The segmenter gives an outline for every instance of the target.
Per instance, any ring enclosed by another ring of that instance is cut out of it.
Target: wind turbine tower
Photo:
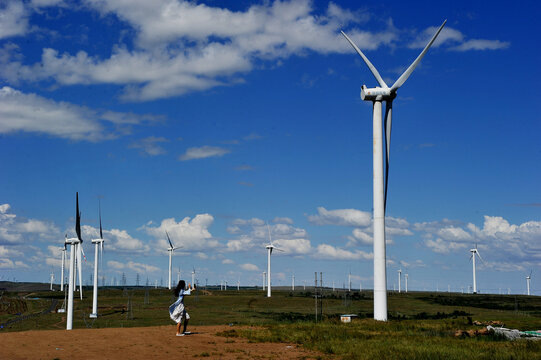
[[[172,255],[174,251],[175,250],[179,248],[180,247],[174,247],[166,230],[166,234],[169,245],[170,245],[168,249],[167,250],[169,253],[169,264],[168,283],[168,288],[171,289],[172,287],[171,281],[172,273]]]
[[[401,275],[402,271],[400,268],[398,271],[398,292],[401,293]]]
[[[76,223],[75,227],[77,238],[65,238],[65,244],[70,245],[70,256],[69,273],[68,296],[68,304],[67,315],[66,330],[72,330],[73,320],[73,303],[75,279],[75,263],[76,251],[78,251],[78,247],[83,241],[81,235],[80,219],[81,215],[79,211],[78,196],[78,191],[76,194]]]
[[[271,235],[270,228],[267,222],[267,226],[269,238],[269,244],[264,247],[267,249],[267,258],[268,262],[267,271],[267,297],[271,297],[271,256],[273,249],[275,249],[279,251],[284,251],[273,246]]]
[[[196,271],[194,265],[193,268],[191,275],[192,275],[192,287],[195,283],[195,275]]]
[[[295,274],[292,274],[292,291],[296,290],[295,289]]]
[[[530,295],[530,285],[532,270],[528,276],[526,276],[527,286],[527,295]]]
[[[52,292],[53,288],[54,276],[54,272],[52,271],[51,270],[50,279],[50,289]]]
[[[409,276],[407,272],[405,275],[405,291],[407,294],[408,290],[408,276]]]
[[[479,253],[477,247],[477,243],[475,247],[475,248],[469,250],[472,254],[470,257],[471,261],[472,259],[473,273],[473,294],[476,294],[477,292],[476,277],[476,256],[478,256],[482,261],[482,258]]]
[[[91,241],[95,246],[95,257],[94,270],[93,285],[94,289],[93,294],[93,300],[92,313],[88,316],[91,318],[97,318],[98,314],[97,312],[98,296],[98,272],[100,261],[100,259],[103,260],[103,249],[104,243],[102,227],[101,218],[101,203],[99,203],[99,212],[100,234],[99,232],[100,237]]]
[[[361,88],[361,100],[373,102],[373,205],[374,211],[373,215],[374,263],[374,320],[386,321],[388,316],[387,311],[386,257],[385,230],[385,218],[389,163],[389,158],[392,116],[392,103],[397,94],[397,90],[403,85],[422,59],[441,31],[446,22],[445,20],[435,34],[420,54],[393,85],[389,88],[377,70],[363,53],[342,30],[343,35],[361,57],[381,87],[367,88],[364,84]],[[386,102],[385,120],[384,124],[385,128],[385,184],[383,170],[383,150],[382,101]]]
[[[64,274],[65,264],[66,254],[67,248],[66,250],[67,245],[65,240],[64,242],[64,246],[65,247],[61,248],[62,253],[61,268],[61,285],[60,290],[63,291],[64,291]],[[66,234],[65,239],[66,241],[67,235],[67,234]]]
[[[266,274],[268,274],[264,271],[262,274],[263,280],[263,291],[265,290],[266,278]]]

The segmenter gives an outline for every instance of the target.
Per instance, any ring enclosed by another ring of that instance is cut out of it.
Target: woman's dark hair
[[[177,285],[174,291],[175,296],[178,297],[180,293],[181,290],[185,289],[185,282],[184,280],[180,280]]]

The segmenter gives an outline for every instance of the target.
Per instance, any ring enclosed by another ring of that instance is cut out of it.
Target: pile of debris
[[[496,334],[504,337],[509,340],[523,339],[534,340],[541,340],[541,330],[533,331],[522,331],[515,329],[509,329],[501,327],[492,327],[491,325],[487,326],[487,330]]]

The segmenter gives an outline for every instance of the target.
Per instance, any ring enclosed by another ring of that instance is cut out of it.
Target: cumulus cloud
[[[541,246],[539,242],[541,235],[541,221],[528,221],[518,225],[509,223],[509,221],[499,216],[491,216],[485,215],[482,229],[471,223],[465,225],[459,222],[446,219],[439,221],[420,223],[414,224],[413,228],[417,231],[422,232],[425,239],[424,244],[434,252],[443,254],[466,249],[478,243],[479,248],[483,249],[483,257],[490,262],[500,262],[505,263],[512,259],[524,262],[539,261],[541,257]],[[509,266],[504,268],[513,269]]]
[[[234,264],[235,262],[233,260],[229,259],[224,259],[223,261],[222,259],[222,264]]]
[[[481,50],[492,50],[505,49],[509,47],[511,43],[498,40],[474,39],[465,40],[465,35],[461,32],[446,25],[442,30],[438,37],[434,42],[433,47],[437,47],[443,45],[449,45],[449,50],[458,51]],[[407,46],[410,48],[424,48],[428,42],[438,29],[438,27],[433,26],[427,28],[416,36],[416,38]]]
[[[373,254],[364,252],[360,250],[356,250],[352,251],[338,248],[328,244],[321,244],[317,246],[315,253],[312,255],[316,258],[330,260],[369,260],[373,258]]]
[[[104,59],[81,50],[75,54],[63,53],[51,48],[44,49],[39,63],[27,66],[16,60],[7,61],[1,69],[4,76],[13,80],[25,80],[36,81],[52,79],[62,85],[85,84],[113,84],[123,86],[123,99],[133,101],[143,101],[175,96],[195,91],[201,91],[214,87],[238,83],[243,74],[252,70],[257,61],[272,61],[296,55],[302,55],[309,51],[321,53],[343,53],[352,51],[339,33],[339,29],[348,27],[348,33],[362,49],[375,49],[383,45],[391,45],[398,33],[392,25],[376,33],[356,28],[356,21],[363,18],[363,12],[352,12],[333,3],[323,12],[316,15],[312,1],[307,0],[293,1],[276,1],[253,5],[244,10],[236,11],[195,2],[178,0],[132,1],[128,2],[116,1],[88,0],[85,4],[104,15],[115,15],[134,30],[135,38],[132,50],[122,43],[112,49],[110,57]],[[23,15],[16,17],[24,20]]]
[[[127,270],[131,270],[136,273],[140,273],[140,274],[156,272],[161,271],[158,267],[151,265],[129,261],[125,263],[120,262],[112,260],[107,262],[108,267],[118,271]]]
[[[259,269],[256,265],[248,263],[240,265],[240,268],[247,271],[259,271]]]
[[[213,146],[208,146],[207,145],[200,147],[194,147],[188,148],[184,154],[179,156],[179,160],[183,161],[213,157],[220,157],[230,152],[230,150],[224,148]]]
[[[312,223],[318,225],[327,225],[350,226],[354,226],[365,227],[371,225],[371,213],[362,211],[355,209],[344,209],[328,210],[323,207],[317,207],[318,215],[309,215],[308,220]]]
[[[463,51],[476,50],[492,50],[505,49],[510,46],[510,42],[508,42],[497,40],[473,39],[471,39],[457,46],[449,48],[450,50],[463,52]]]
[[[21,35],[24,35],[29,30],[28,21],[29,12],[22,1],[8,1],[0,5],[0,39]]]
[[[227,241],[226,248],[227,251],[248,251],[257,248],[264,249],[264,246],[269,243],[269,236],[276,247],[284,250],[286,254],[301,255],[310,253],[312,249],[310,240],[307,239],[308,235],[306,230],[292,226],[291,219],[287,218],[276,217],[273,224],[267,225],[264,220],[258,218],[244,219],[234,219],[228,229],[231,234],[239,235],[235,238]]]
[[[205,250],[215,248],[219,246],[218,241],[214,239],[209,229],[215,218],[209,214],[199,214],[192,218],[186,217],[178,222],[173,218],[169,218],[162,220],[159,226],[145,225],[140,228],[157,240],[154,250],[157,251],[166,250],[169,246],[165,235],[166,230],[170,236],[171,240],[175,246],[182,246],[182,251]]]
[[[101,141],[111,139],[129,131],[129,125],[156,119],[152,116],[118,113],[109,111],[101,112],[92,110],[88,108],[64,102],[58,102],[33,94],[26,94],[5,85],[0,90],[0,133],[5,134],[23,132],[42,134],[73,140]]]
[[[119,229],[103,229],[104,246],[107,251],[126,253],[146,253],[151,250],[150,246],[141,240],[133,237],[125,230]],[[89,225],[84,225],[81,227],[83,239],[95,239],[99,238],[99,228],[93,227]],[[68,233],[73,231],[68,229]]]
[[[145,155],[151,156],[164,155],[167,151],[161,146],[158,144],[168,142],[169,140],[163,137],[150,136],[150,137],[143,138],[135,141],[128,147],[132,148],[139,149],[141,153]]]
[[[59,236],[59,229],[52,223],[35,219],[26,219],[18,218],[17,215],[10,212],[11,206],[8,204],[0,204],[0,244],[20,244],[23,238],[27,240],[51,239]]]

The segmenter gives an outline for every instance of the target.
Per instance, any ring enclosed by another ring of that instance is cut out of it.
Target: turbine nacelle
[[[382,101],[393,100],[396,96],[396,92],[391,90],[390,88],[377,87],[373,88],[367,88],[365,84],[361,88],[361,99],[365,101]]]

